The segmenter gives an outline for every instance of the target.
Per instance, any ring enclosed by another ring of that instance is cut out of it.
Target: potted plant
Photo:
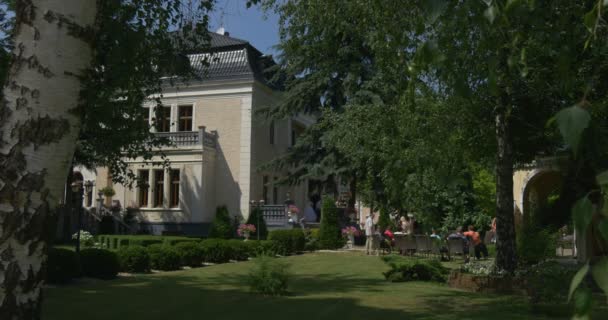
[[[103,188],[99,191],[104,195],[105,199],[105,205],[109,207],[112,202],[111,203],[111,198],[116,194],[115,190],[110,186],[107,186]]]
[[[240,224],[237,230],[238,235],[245,238],[244,242],[249,240],[251,233],[253,233],[257,230],[256,229],[255,225],[251,224]]]
[[[348,239],[347,244],[347,248],[352,250],[354,242],[354,237],[359,235],[359,230],[353,226],[348,226],[344,228],[343,227],[342,231],[342,235]]]

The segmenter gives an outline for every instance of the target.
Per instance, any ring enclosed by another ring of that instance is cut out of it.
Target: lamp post
[[[83,198],[82,181],[74,181],[71,185],[72,192],[76,195],[75,197],[76,204],[75,208],[76,208],[78,214],[77,227],[77,234],[76,253],[79,254],[80,250],[80,234],[82,214],[82,204]]]
[[[89,200],[89,196],[92,192],[92,191],[94,184],[91,180],[87,180],[84,184],[84,187],[85,193],[87,197],[87,206],[91,206],[92,205]],[[91,196],[92,198],[92,195]]]
[[[253,209],[257,209],[261,206],[264,206],[265,202],[264,200],[258,200],[260,201],[252,200],[251,199],[250,204],[253,211]],[[260,212],[257,212],[256,221],[256,230],[257,240],[260,240]]]

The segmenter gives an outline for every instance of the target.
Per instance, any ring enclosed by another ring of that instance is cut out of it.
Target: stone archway
[[[522,198],[522,215],[529,215],[533,214],[535,210],[543,206],[547,205],[550,196],[555,193],[559,194],[563,185],[563,178],[561,172],[549,169],[547,170],[539,169],[532,171],[527,180],[524,184]]]

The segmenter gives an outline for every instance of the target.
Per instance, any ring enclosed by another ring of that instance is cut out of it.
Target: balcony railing
[[[210,133],[205,131],[205,127],[200,127],[198,131],[190,131],[168,132],[158,132],[154,134],[158,137],[166,138],[174,145],[178,147],[183,146],[191,146],[198,145],[202,144],[207,147],[214,148],[216,147],[217,139],[217,133],[214,131]]]

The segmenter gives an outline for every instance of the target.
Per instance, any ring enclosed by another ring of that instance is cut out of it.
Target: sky
[[[247,9],[246,4],[246,0],[216,0],[215,10],[211,13],[210,27],[211,31],[216,31],[222,24],[226,31],[233,37],[248,41],[255,47],[263,53],[276,55],[276,50],[271,48],[279,42],[278,27],[278,16],[273,13],[265,14],[259,7],[255,6]]]

